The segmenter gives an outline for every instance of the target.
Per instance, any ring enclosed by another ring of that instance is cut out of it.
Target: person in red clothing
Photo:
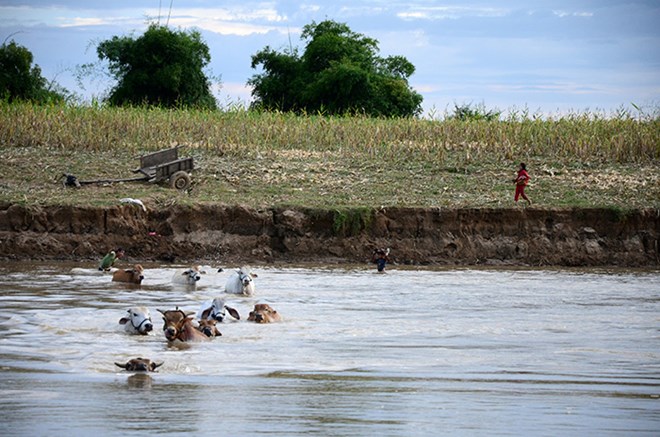
[[[524,190],[530,179],[530,177],[526,170],[526,163],[520,163],[520,164],[516,179],[513,181],[516,185],[514,201],[518,202],[519,197],[521,197],[527,201],[528,205],[531,205],[531,200],[527,196],[524,191]]]

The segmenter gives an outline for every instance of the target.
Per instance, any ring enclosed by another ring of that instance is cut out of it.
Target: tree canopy
[[[318,23],[313,22],[303,28],[301,39],[307,41],[304,53],[299,55],[298,50],[292,48],[279,53],[268,46],[252,56],[252,69],[262,66],[263,72],[252,76],[247,83],[253,87],[253,107],[269,110],[300,112],[322,112],[327,114],[364,113],[373,116],[403,117],[418,115],[421,111],[422,96],[409,87],[408,78],[415,72],[415,67],[403,56],[378,57],[378,41],[354,32],[345,24],[328,20]]]
[[[97,48],[99,59],[108,59],[110,72],[117,80],[116,86],[112,89],[108,98],[109,103],[116,106],[133,105],[156,105],[166,107],[195,107],[207,109],[215,109],[217,104],[210,90],[211,84],[203,70],[211,60],[208,47],[202,40],[199,31],[175,31],[163,26],[152,24],[140,38],[115,36],[100,43]]]
[[[0,48],[0,98],[9,102],[18,101],[31,101],[37,103],[63,103],[66,99],[67,91],[53,83],[49,83],[41,74],[41,68],[37,65],[33,65],[33,54],[26,48],[12,41],[8,43],[4,42]]]

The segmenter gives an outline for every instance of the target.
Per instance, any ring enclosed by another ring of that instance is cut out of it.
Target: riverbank
[[[119,246],[125,248],[131,260],[171,262],[211,262],[224,264],[253,263],[367,263],[375,247],[390,247],[394,263],[411,265],[595,266],[660,267],[660,211],[653,209],[622,210],[614,208],[552,208],[489,209],[397,208],[331,210],[306,208],[256,208],[218,204],[178,205],[142,209],[130,204],[105,207],[79,206],[26,206],[14,203],[0,204],[0,258],[18,260],[98,260],[106,251]]]

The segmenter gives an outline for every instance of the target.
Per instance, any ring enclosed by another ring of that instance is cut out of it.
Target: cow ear
[[[119,324],[124,325],[129,322],[129,319],[125,317],[123,317],[119,320]]]
[[[189,311],[185,313],[185,316],[189,316],[188,317],[192,315],[194,315],[197,313],[194,311]]]
[[[233,308],[226,306],[225,307],[227,311],[228,311],[231,316],[238,320],[240,320],[240,316],[237,310]]]
[[[208,308],[202,312],[200,316],[201,319],[205,319],[210,315],[211,309],[212,308]]]
[[[127,363],[125,364],[120,364],[115,362],[115,365],[124,369],[127,369],[128,364]]]
[[[191,273],[191,270],[189,269],[184,271],[183,271],[181,275],[184,276],[185,276]]]
[[[215,336],[222,336],[221,332],[216,328],[218,327],[214,328],[215,334]]]
[[[252,278],[256,278],[259,276],[255,273],[252,273],[251,271],[250,275]]]

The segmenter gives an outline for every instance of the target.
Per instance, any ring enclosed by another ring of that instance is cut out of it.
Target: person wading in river
[[[116,250],[108,252],[101,261],[99,268],[100,271],[108,271],[114,264],[117,259],[121,259],[125,253],[122,248],[117,248]]]
[[[389,256],[390,250],[389,248],[385,249],[379,248],[375,249],[372,255],[372,262],[376,264],[378,272],[384,273],[385,269],[386,263],[390,261]]]

